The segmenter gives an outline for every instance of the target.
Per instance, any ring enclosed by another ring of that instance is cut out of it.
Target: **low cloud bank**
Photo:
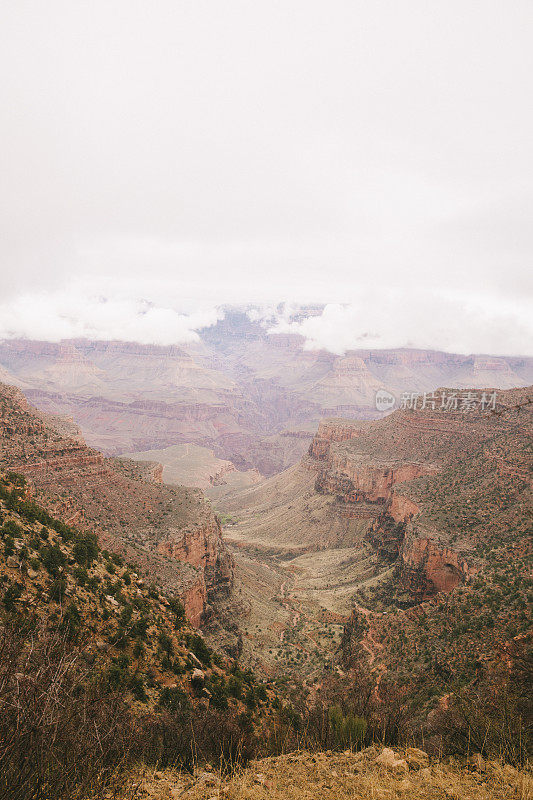
[[[277,304],[241,305],[251,320],[259,322],[269,334],[289,333],[303,336],[305,350],[324,349],[339,355],[355,349],[404,347],[441,350],[460,353],[484,353],[498,355],[533,355],[533,317],[527,297],[521,301],[485,296],[432,293],[424,289],[387,289],[366,286],[361,288],[359,295],[345,303],[330,303],[323,305],[304,305],[295,301]],[[19,338],[52,341],[74,338],[133,341],[143,344],[169,345],[199,341],[198,330],[215,325],[224,316],[224,307],[198,303],[181,296],[177,288],[157,286],[150,294],[140,294],[139,287],[132,284],[130,292],[107,286],[101,287],[105,294],[100,295],[93,283],[90,287],[78,285],[62,291],[26,293],[0,302],[0,339]]]
[[[187,313],[170,306],[158,305],[146,300],[126,297],[116,298],[92,296],[88,297],[81,293],[62,293],[42,294],[23,294],[0,305],[0,338],[25,338],[48,341],[58,341],[71,338],[85,338],[95,340],[110,340],[133,341],[143,344],[167,345],[199,341],[197,330],[213,325],[224,315],[216,308],[200,308]]]
[[[304,348],[312,350],[323,349],[341,355],[349,350],[372,348],[393,348],[404,347],[441,350],[460,353],[484,353],[498,355],[533,355],[533,315],[528,301],[506,303],[499,299],[435,295],[424,293],[395,292],[379,290],[367,290],[356,301],[344,304],[327,304],[320,313],[313,312],[303,317],[294,305],[287,304],[280,308],[253,309],[251,318],[261,321],[270,333],[290,333],[302,335],[305,340]]]

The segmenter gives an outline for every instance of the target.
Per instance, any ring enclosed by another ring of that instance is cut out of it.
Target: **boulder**
[[[189,659],[195,664],[199,667],[203,667],[202,663],[192,651],[189,651],[188,654]]]
[[[385,747],[382,751],[380,755],[374,760],[378,763],[388,768],[397,760],[397,757],[393,750]]]
[[[374,761],[387,769],[397,773],[407,773],[409,770],[408,762],[404,759],[400,759],[391,748],[383,748],[382,752]]]
[[[405,757],[410,769],[420,770],[429,766],[429,757],[427,753],[415,747],[407,747]]]
[[[117,607],[119,606],[119,602],[112,596],[110,595],[106,595],[105,597],[108,603],[110,603],[112,606]]]
[[[469,763],[475,770],[480,771],[486,771],[486,764],[485,760],[481,754],[482,753],[474,753],[469,759]]]

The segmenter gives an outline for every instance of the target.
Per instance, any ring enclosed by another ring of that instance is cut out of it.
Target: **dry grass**
[[[362,753],[298,753],[255,761],[244,771],[229,779],[211,770],[199,769],[193,777],[169,771],[140,773],[130,781],[131,793],[123,798],[183,798],[187,800],[301,800],[445,800],[529,800],[533,797],[532,776],[496,762],[487,763],[481,771],[452,763],[435,762],[429,768],[396,774],[375,763],[377,749],[369,748]]]

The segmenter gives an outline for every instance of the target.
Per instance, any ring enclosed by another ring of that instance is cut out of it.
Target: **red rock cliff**
[[[399,580],[400,588],[407,592],[410,597],[417,602],[421,602],[430,598],[439,592],[449,592],[468,579],[470,575],[470,569],[465,559],[458,553],[451,549],[428,538],[417,538],[404,548],[398,567]]]
[[[0,385],[0,465],[24,474],[34,483],[37,497],[44,500],[68,523],[97,530],[106,546],[125,551],[130,559],[141,563],[147,576],[163,584],[183,597],[190,620],[196,625],[220,592],[225,595],[230,592],[233,580],[233,562],[224,545],[219,523],[200,491],[160,485],[157,465],[109,459],[80,442],[79,438],[66,438],[59,433],[52,421],[32,410],[19,390]]]
[[[353,420],[336,418],[322,420],[319,425],[318,430],[309,448],[309,456],[313,459],[319,461],[327,460],[330,450],[331,443],[345,441],[357,437],[360,433],[363,423]]]

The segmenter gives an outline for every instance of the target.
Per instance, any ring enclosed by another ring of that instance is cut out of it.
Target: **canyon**
[[[363,687],[376,713],[409,702],[413,718],[436,747],[436,731],[445,729],[450,685],[475,686],[481,675],[486,683],[504,656],[509,664],[527,662],[530,636],[528,610],[530,588],[531,455],[533,396],[531,387],[498,391],[488,408],[443,404],[402,408],[376,420],[329,416],[320,421],[312,438],[297,432],[305,450],[298,462],[267,478],[254,469],[240,470],[208,448],[188,443],[136,453],[136,458],[109,456],[88,445],[73,419],[34,408],[18,387],[1,384],[0,389],[0,467],[5,485],[25,477],[25,496],[46,506],[54,516],[81,532],[97,533],[106,574],[99,596],[114,609],[112,590],[121,593],[108,575],[134,575],[128,586],[135,607],[136,588],[162,609],[169,610],[159,593],[181,600],[188,622],[202,633],[201,640],[221,658],[239,659],[244,674],[251,668],[272,691],[303,693],[309,702],[340,689],[349,698]],[[5,536],[7,578],[15,577],[24,548]],[[438,394],[470,398],[475,390],[438,389]],[[203,489],[177,484],[185,470]],[[41,544],[37,522],[27,541]],[[169,667],[164,651],[156,643],[154,653]],[[175,686],[172,675],[165,675],[166,688]],[[149,670],[143,679],[154,694]],[[46,561],[48,549],[41,546],[37,551]],[[9,513],[9,494],[4,494],[3,504]],[[40,572],[25,567],[29,579]],[[185,652],[191,671],[196,662]],[[31,519],[31,506],[20,509]]]
[[[109,458],[85,444],[82,434],[73,424],[33,409],[18,388],[0,384],[0,464],[2,469],[18,472],[30,481],[38,501],[42,501],[63,521],[80,529],[96,532],[103,547],[117,552],[135,564],[147,582],[159,584],[182,599],[190,622],[197,627],[207,621],[218,598],[230,594],[233,581],[233,561],[223,542],[220,525],[209,504],[199,490],[176,486],[169,487],[161,483],[162,469],[158,463]]]
[[[183,600],[189,620],[204,631],[214,646],[236,655],[266,677],[297,676],[313,683],[326,671],[351,669],[363,659],[374,669],[395,670],[395,623],[416,641],[419,608],[439,629],[443,598],[480,597],[479,580],[492,592],[494,564],[518,559],[520,581],[528,551],[525,509],[530,508],[531,387],[496,390],[497,402],[486,410],[434,404],[379,413],[372,406],[377,388],[469,396],[480,386],[526,382],[529,360],[458,356],[420,351],[362,351],[341,357],[305,350],[298,337],[273,335],[236,313],[203,333],[200,343],[171,348],[82,341],[59,344],[4,342],[0,348],[3,376],[13,383],[1,389],[0,436],[2,467],[23,473],[60,518],[85,530],[96,530],[104,547],[122,552],[146,579],[176,593]],[[522,626],[515,613],[504,604],[501,625]],[[412,663],[425,649],[419,644]]]
[[[532,389],[498,392],[498,405],[490,411],[457,411],[426,409],[401,409],[380,420],[367,421],[330,418],[322,421],[300,464],[252,486],[228,491],[213,501],[218,511],[232,522],[226,526],[226,538],[236,561],[236,582],[245,599],[242,621],[244,653],[257,664],[261,660],[271,674],[290,670],[315,678],[319,669],[318,651],[329,653],[341,646],[351,664],[354,645],[360,655],[371,648],[359,618],[378,629],[384,620],[403,614],[408,621],[413,609],[437,603],[458,588],[474,594],[473,585],[492,568],[489,552],[508,563],[511,552],[527,553],[530,545],[524,508],[530,508],[531,464],[528,442],[531,436]]]
[[[369,420],[383,416],[375,407],[375,392],[381,388],[395,394],[398,408],[401,393],[431,391],[440,386],[511,389],[533,383],[533,358],[462,355],[412,349],[348,351],[343,357],[324,350],[307,350],[305,340],[298,335],[273,333],[239,309],[226,309],[224,318],[211,328],[202,329],[196,342],[164,347],[115,341],[68,340],[57,343],[22,340],[0,341],[0,379],[23,390],[28,399],[42,411],[72,418],[80,428],[87,444],[108,455],[145,453],[188,444],[203,448],[201,473],[175,472],[176,482],[195,481],[202,488],[218,470],[220,461],[230,461],[239,472],[256,471],[267,478],[300,461],[323,417]]]

